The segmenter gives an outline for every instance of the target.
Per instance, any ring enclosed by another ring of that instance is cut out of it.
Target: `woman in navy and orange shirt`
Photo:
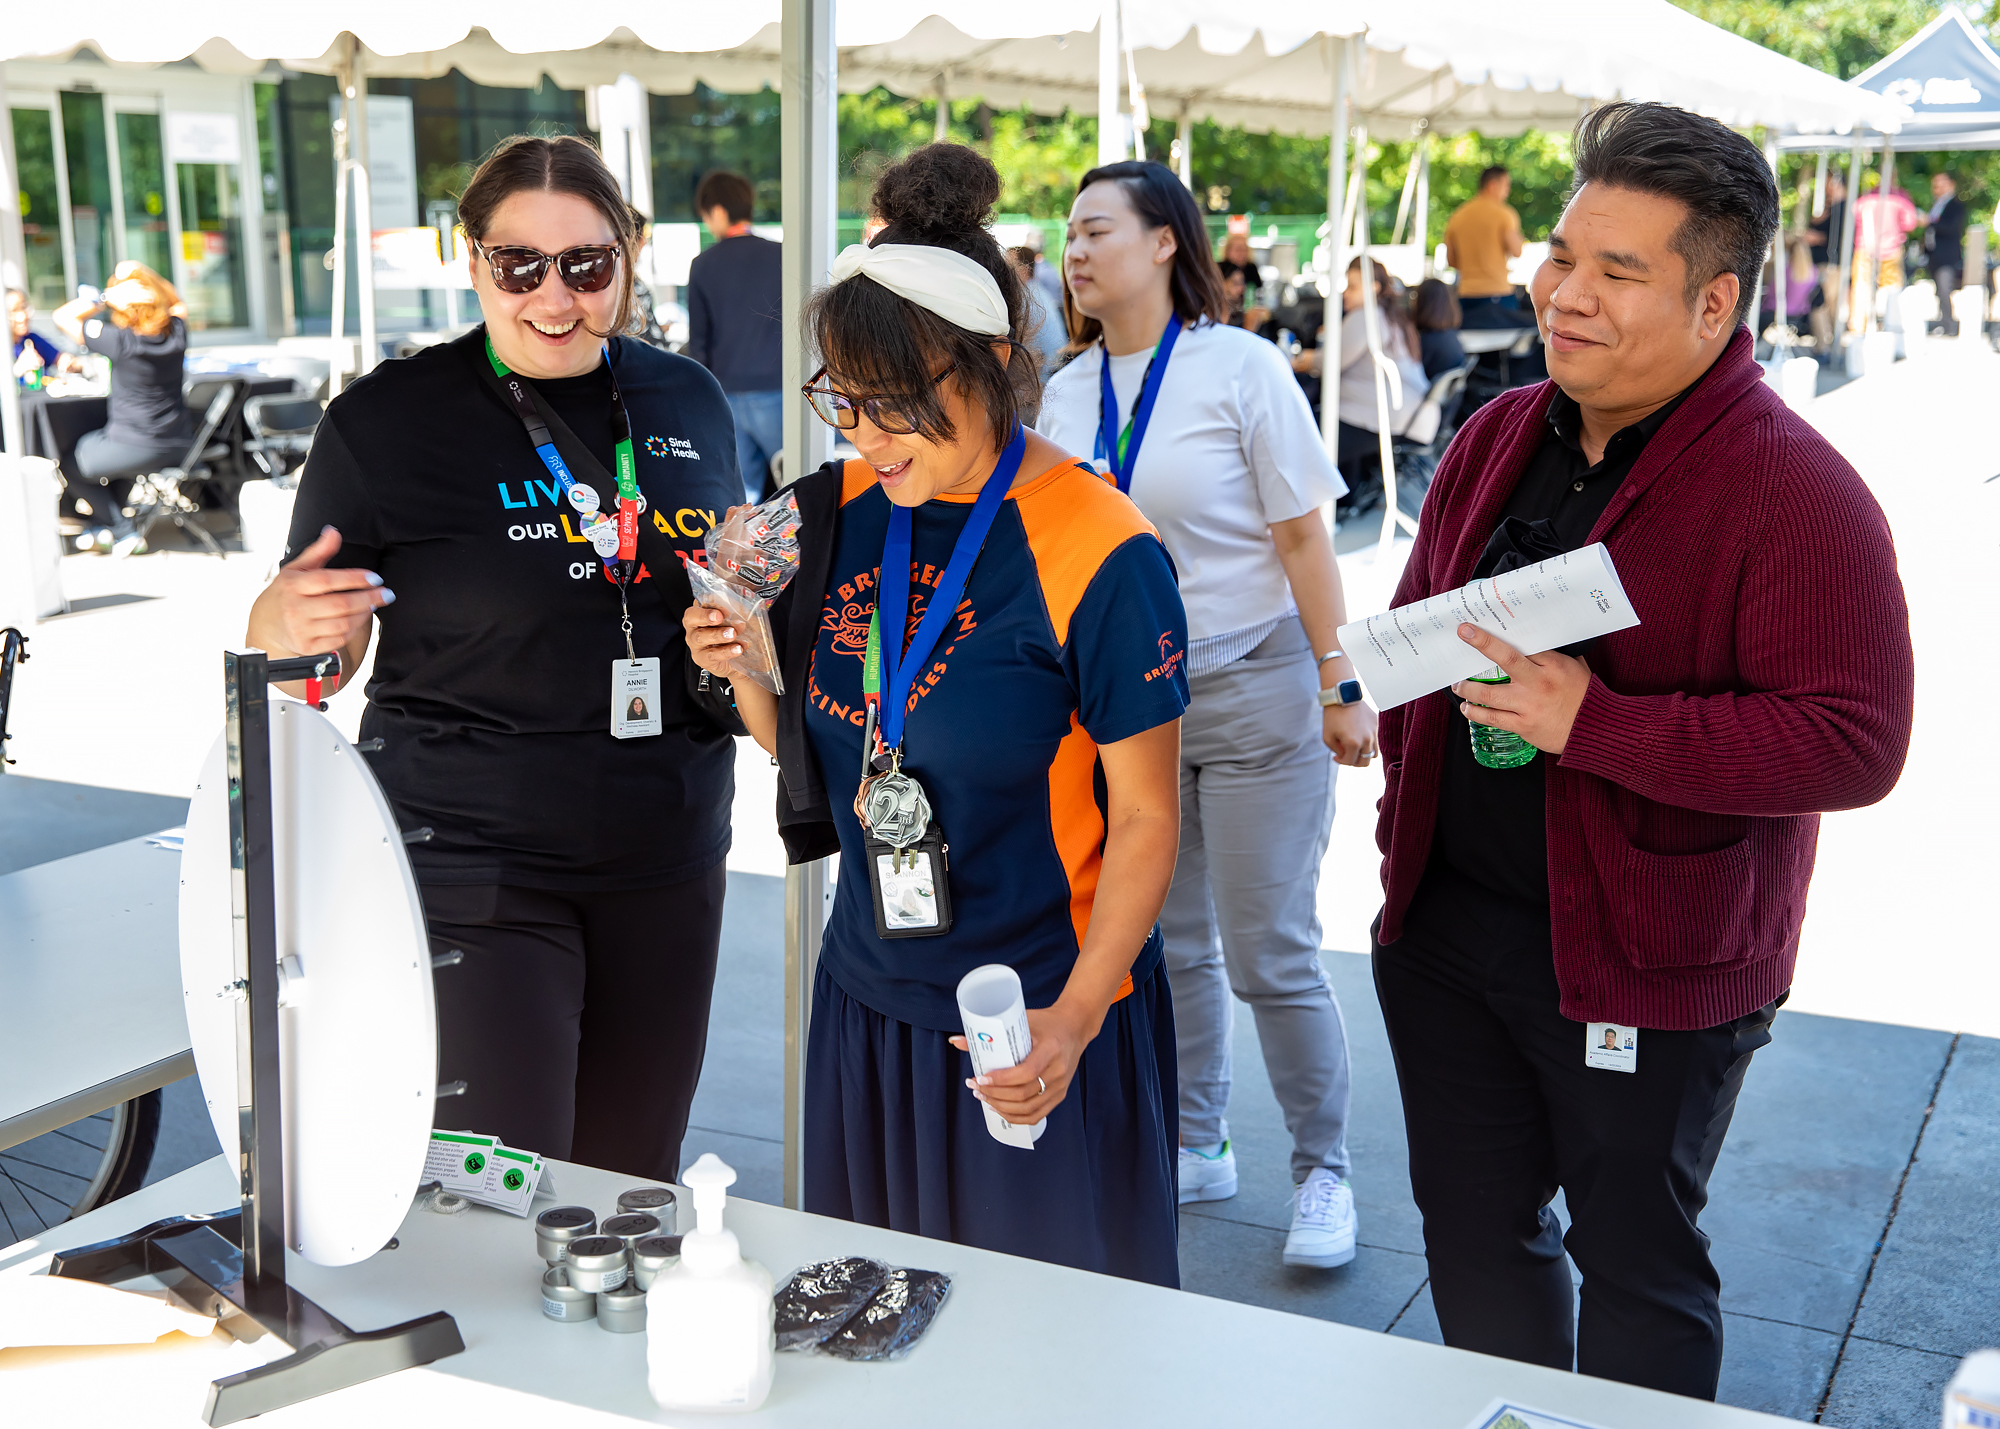
[[[984,227],[1000,185],[991,164],[966,147],[934,143],[883,173],[873,200],[885,227],[870,248],[847,250],[807,318],[825,367],[808,392],[816,411],[851,437],[863,460],[826,466],[795,484],[802,522],[802,569],[772,612],[787,693],[780,699],[743,680],[735,686],[745,725],[781,763],[780,823],[794,861],[839,851],[843,873],[820,953],[808,1055],[805,1209],[881,1226],[1176,1286],[1175,1041],[1157,917],[1172,875],[1178,832],[1178,720],[1186,703],[1185,620],[1171,563],[1150,524],[1114,486],[1019,422],[1038,387],[1022,283]],[[928,925],[931,891],[891,887],[890,857],[862,824],[864,750],[873,790],[887,774],[912,779],[927,800],[932,868],[949,886],[950,928]],[[965,973],[990,962],[1011,965],[1023,982],[1034,1048],[1021,1064],[978,1081],[965,1053],[954,989]],[[718,612],[692,607],[687,618],[691,654],[724,676],[743,646]],[[981,1101],[1018,1126],[1048,1120],[1031,1152],[989,1135]]]

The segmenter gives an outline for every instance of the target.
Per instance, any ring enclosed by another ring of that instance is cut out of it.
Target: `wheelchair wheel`
[[[150,1167],[160,1127],[162,1093],[156,1090],[125,1103],[0,1152],[0,1218],[13,1241],[28,1238],[138,1189]]]

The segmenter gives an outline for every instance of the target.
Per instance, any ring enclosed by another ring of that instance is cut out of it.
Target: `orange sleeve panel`
[[[1130,499],[1088,467],[1073,466],[1053,481],[1017,498],[1016,505],[1026,534],[1058,646],[1066,645],[1070,621],[1092,579],[1110,554],[1135,535],[1158,533]]]
[[[876,473],[866,461],[855,459],[843,463],[843,484],[841,503],[843,507],[877,484]]]
[[[1048,773],[1051,829],[1071,892],[1070,906],[1078,948],[1082,948],[1099,879],[1106,826],[1094,794],[1094,778],[1098,747],[1072,714],[1070,729],[1060,742]]]

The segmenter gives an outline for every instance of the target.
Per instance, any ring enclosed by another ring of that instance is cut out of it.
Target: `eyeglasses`
[[[603,291],[614,280],[620,249],[615,245],[585,245],[570,248],[554,256],[526,246],[487,246],[474,241],[471,245],[486,258],[496,288],[509,294],[527,294],[539,288],[552,264],[563,284],[576,293],[588,294]]]
[[[914,394],[880,394],[858,397],[838,392],[829,386],[818,385],[827,375],[827,368],[821,367],[801,389],[815,413],[824,422],[838,430],[854,430],[863,415],[881,431],[894,435],[908,435],[917,432],[917,424],[908,411],[908,406],[922,399]],[[954,363],[932,379],[933,385],[942,382],[956,370]]]

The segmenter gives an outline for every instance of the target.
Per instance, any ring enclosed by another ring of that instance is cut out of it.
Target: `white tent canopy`
[[[1328,122],[1332,57],[1323,37],[1364,36],[1354,112],[1376,122],[1427,119],[1432,127],[1505,133],[1570,124],[1595,100],[1664,99],[1733,124],[1826,134],[1895,126],[1899,107],[1697,19],[1664,0],[1548,0],[1535,8],[1532,26],[1477,0],[1342,0],[1304,6],[1268,0],[1149,0],[1124,6],[1122,38],[1155,111],[1285,132],[1323,132]],[[657,92],[683,92],[699,81],[729,92],[781,83],[778,0],[723,6],[635,5],[565,11],[517,3],[443,12],[375,0],[307,14],[276,6],[219,17],[202,9],[118,1],[87,7],[34,7],[8,19],[0,57],[64,57],[86,44],[112,63],[159,63],[189,58],[215,72],[255,73],[273,58],[292,68],[332,73],[343,58],[342,31],[360,40],[362,69],[377,77],[425,77],[456,68],[481,84],[530,84],[544,73],[563,86],[611,83],[627,72]],[[1074,28],[1096,8],[1038,0],[1003,6],[960,0],[844,0],[835,9],[841,88],[977,94],[1000,106],[1094,109],[1099,95],[1096,30]]]

